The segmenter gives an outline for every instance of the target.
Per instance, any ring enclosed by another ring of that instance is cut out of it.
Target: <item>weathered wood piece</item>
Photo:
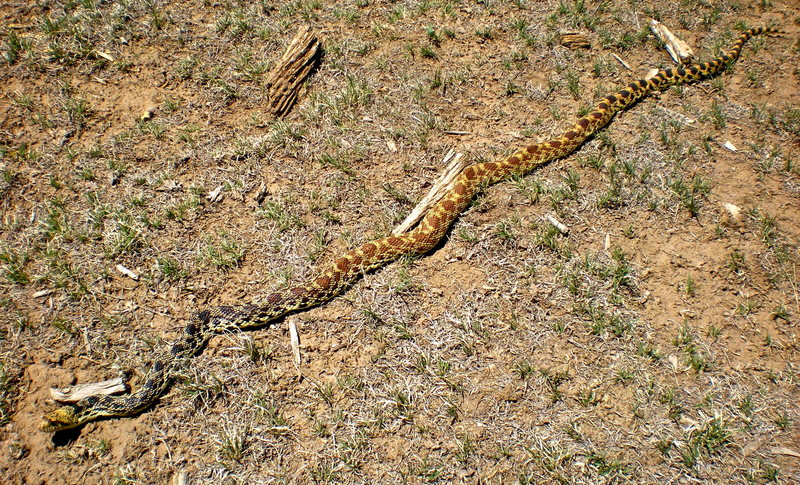
[[[654,19],[650,19],[650,30],[665,44],[665,48],[673,59],[675,63],[680,65],[687,64],[694,56],[692,49],[682,40],[676,37],[666,26]]]
[[[295,102],[302,84],[320,59],[321,51],[321,44],[308,26],[301,26],[277,64],[272,70],[267,78],[268,100],[269,108],[275,116],[284,116],[291,108]]]
[[[563,46],[570,48],[592,48],[587,35],[581,32],[573,31],[563,31],[560,33],[561,37],[561,42]]]
[[[82,384],[78,385],[61,388],[50,387],[50,396],[56,401],[66,403],[75,403],[86,397],[94,395],[108,395],[123,392],[127,390],[126,386],[122,377],[100,382]]]
[[[446,155],[442,162],[446,165],[444,170],[439,177],[434,183],[428,193],[417,205],[402,223],[392,230],[392,235],[399,235],[407,232],[413,228],[424,216],[450,189],[454,185],[457,178],[467,165],[466,161],[463,160],[463,154],[458,153],[451,149]]]

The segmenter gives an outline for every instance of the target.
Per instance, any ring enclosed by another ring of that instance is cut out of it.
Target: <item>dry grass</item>
[[[800,8],[788,1],[659,2],[399,1],[182,2],[82,0],[0,6],[0,171],[0,288],[0,468],[12,483],[165,483],[182,470],[196,483],[326,482],[367,483],[606,483],[629,482],[790,483],[800,480],[799,462],[782,449],[800,452],[797,361],[800,96]],[[132,372],[134,385],[155,349],[165,344],[195,311],[211,305],[247,301],[303,278],[347,248],[390,232],[425,192],[448,148],[467,152],[474,161],[499,157],[522,144],[556,135],[598,98],[670,60],[644,27],[655,15],[709,60],[745,26],[778,26],[790,35],[750,41],[739,63],[715,80],[675,88],[620,115],[575,154],[524,177],[485,190],[457,222],[440,248],[422,259],[404,259],[366,277],[336,301],[298,316],[304,361],[297,375],[285,326],[217,337],[154,408],[135,417],[93,423],[76,432],[52,437],[34,430],[41,412],[51,409],[46,387]],[[300,103],[285,120],[272,120],[264,108],[264,79],[300,21],[322,32],[326,55]],[[559,45],[559,30],[584,30],[592,41],[592,50],[569,50]],[[550,212],[571,228],[564,236],[542,219]],[[119,263],[141,275],[136,282],[114,269]],[[723,202],[742,207],[740,219],[728,215]],[[263,183],[269,192],[261,205],[252,198]],[[610,54],[618,53],[638,74],[627,72]],[[221,186],[222,200],[213,203],[205,196]]]

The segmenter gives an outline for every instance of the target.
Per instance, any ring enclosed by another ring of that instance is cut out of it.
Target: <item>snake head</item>
[[[82,424],[86,420],[82,419],[78,407],[68,405],[57,409],[45,415],[39,425],[39,430],[46,432],[55,432],[76,427]]]

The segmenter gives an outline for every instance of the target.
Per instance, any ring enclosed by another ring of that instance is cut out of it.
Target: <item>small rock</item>
[[[727,203],[723,203],[723,207],[729,212],[732,217],[738,220],[742,209],[739,207],[733,204]]]
[[[668,360],[672,366],[674,371],[678,371],[679,370],[678,365],[678,360],[676,355],[672,354],[668,356]]]
[[[725,210],[722,215],[720,220],[721,224],[730,227],[737,227],[741,225],[742,221],[741,214],[742,208],[730,203],[722,203],[723,207]]]

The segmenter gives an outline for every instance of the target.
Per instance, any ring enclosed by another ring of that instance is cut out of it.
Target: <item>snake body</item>
[[[76,427],[96,418],[133,415],[147,408],[166,391],[175,375],[190,358],[200,352],[211,337],[227,330],[261,327],[294,312],[324,303],[344,291],[361,275],[405,255],[421,255],[435,247],[461,212],[466,208],[479,188],[518,175],[523,175],[542,165],[570,154],[589,137],[610,122],[616,113],[626,109],[654,91],[661,91],[673,85],[700,80],[718,74],[738,58],[744,42],[756,35],[778,33],[774,28],[754,28],[742,33],[727,52],[712,61],[662,70],[648,79],[641,79],[604,98],[586,115],[579,118],[572,127],[556,139],[527,146],[502,160],[478,163],[464,169],[452,187],[434,207],[429,210],[415,229],[402,235],[394,235],[368,242],[338,258],[316,277],[300,285],[272,293],[259,303],[234,306],[221,306],[200,312],[183,330],[181,336],[167,351],[157,355],[144,383],[136,392],[120,396],[98,395],[86,397],[75,404],[63,406],[45,416],[39,427],[44,431],[54,431]]]

